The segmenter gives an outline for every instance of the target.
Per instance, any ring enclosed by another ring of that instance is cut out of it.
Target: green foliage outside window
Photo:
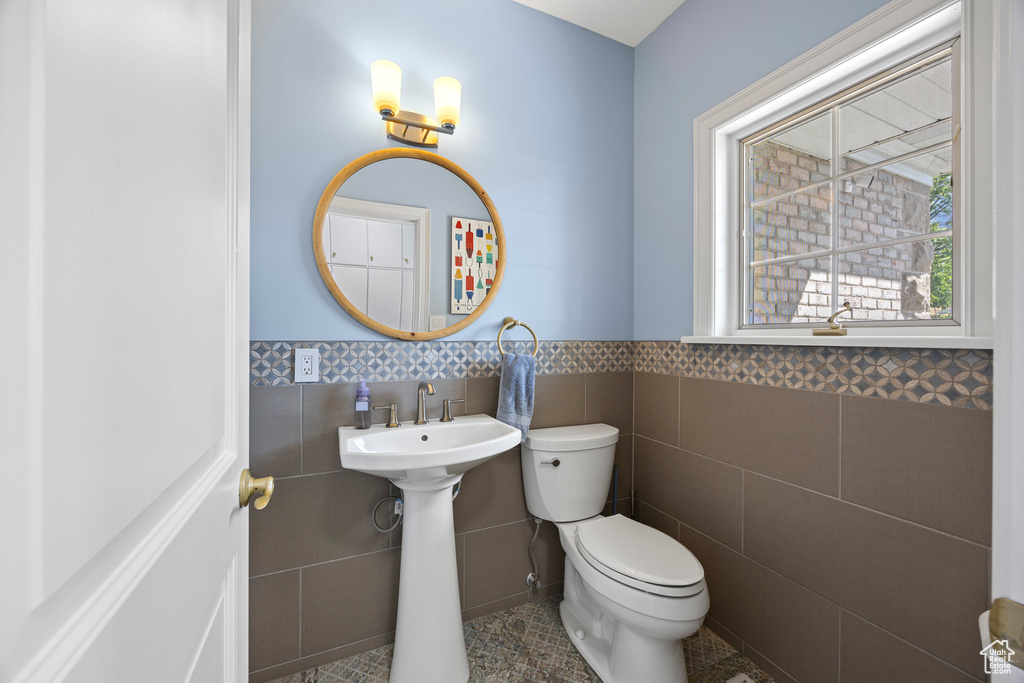
[[[943,312],[948,314],[952,306],[952,239],[948,237],[934,240],[934,259],[932,263],[930,283],[931,287],[931,306],[933,314]],[[952,209],[952,175],[947,173],[935,177],[930,190],[930,231],[935,232],[949,229],[951,225]]]

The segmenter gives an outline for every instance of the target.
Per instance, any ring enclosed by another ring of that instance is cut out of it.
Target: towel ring
[[[504,352],[501,345],[501,338],[504,331],[516,326],[521,326],[527,329],[533,337],[534,344],[535,346],[532,354],[535,358],[539,347],[539,343],[537,337],[532,328],[518,320],[516,320],[510,316],[504,318],[504,325],[499,332],[497,340],[500,354],[504,358]]]

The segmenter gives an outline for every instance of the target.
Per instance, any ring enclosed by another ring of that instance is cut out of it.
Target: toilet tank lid
[[[593,424],[529,430],[525,444],[529,448],[536,450],[557,451],[570,451],[597,448],[614,444],[618,441],[619,432],[617,428],[601,423]]]

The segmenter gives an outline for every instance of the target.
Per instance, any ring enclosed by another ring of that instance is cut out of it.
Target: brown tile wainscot
[[[689,345],[667,342],[542,342],[538,360],[536,427],[601,422],[619,427],[620,511],[629,512],[629,490],[635,489],[637,518],[686,543],[705,567],[712,603],[706,625],[779,681],[984,681],[975,623],[987,600],[991,487],[991,353],[979,351]],[[412,420],[417,381],[431,378],[438,390],[428,401],[429,417],[439,417],[441,398],[465,398],[453,414],[495,413],[499,360],[493,343],[252,342],[251,467],[258,476],[274,475],[277,488],[271,506],[251,516],[251,682],[268,681],[379,647],[393,641],[401,530],[380,534],[369,523],[372,506],[395,490],[387,481],[340,469],[335,429],[351,423],[355,376],[368,376],[374,402],[399,402],[402,420]],[[518,447],[467,473],[454,507],[463,615],[468,620],[561,592],[563,556],[554,526],[542,526],[537,555],[545,585],[540,591],[526,591],[532,519],[525,508]],[[290,355],[295,346],[319,346],[326,362],[321,383],[294,386],[290,380]]]

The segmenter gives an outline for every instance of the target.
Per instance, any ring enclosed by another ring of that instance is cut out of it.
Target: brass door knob
[[[254,507],[258,510],[263,509],[269,502],[273,494],[274,488],[274,482],[273,477],[266,477],[254,479],[248,469],[244,469],[241,475],[239,490],[239,506],[243,508],[247,506],[250,499],[255,493],[259,493],[260,497],[255,500]]]

